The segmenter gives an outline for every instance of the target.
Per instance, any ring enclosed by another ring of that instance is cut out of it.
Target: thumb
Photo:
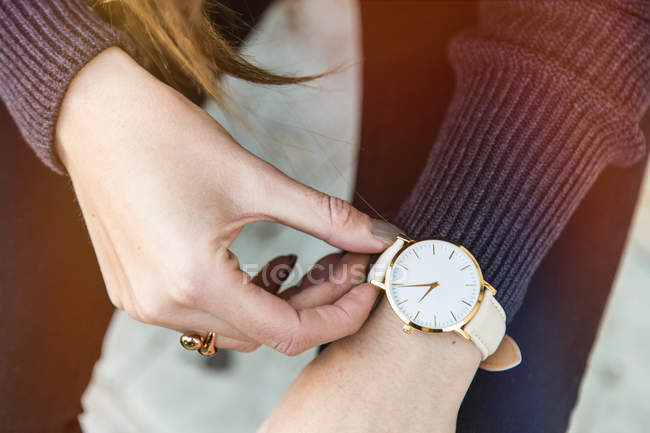
[[[269,182],[273,189],[265,201],[264,212],[274,220],[316,237],[338,248],[348,251],[363,253],[373,253],[382,251],[389,245],[393,243],[397,234],[401,232],[398,228],[387,222],[372,218],[355,208],[345,200],[325,194],[304,185],[278,172],[281,178],[276,182]]]

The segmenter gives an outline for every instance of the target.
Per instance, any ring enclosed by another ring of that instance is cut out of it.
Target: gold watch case
[[[472,254],[463,246],[456,242],[441,238],[433,238],[425,240],[438,240],[448,242],[457,246],[469,256],[477,268],[481,282],[479,295],[476,303],[472,309],[467,315],[454,325],[443,328],[429,328],[418,325],[407,318],[397,307],[388,292],[390,289],[392,271],[396,261],[402,252],[412,245],[418,242],[403,235],[398,235],[397,238],[403,240],[404,244],[400,250],[392,257],[391,261],[387,267],[383,282],[371,281],[372,284],[386,292],[386,296],[394,312],[404,324],[403,329],[405,333],[412,333],[414,329],[427,333],[456,332],[464,338],[470,341],[470,336],[464,331],[463,327],[474,317],[478,310],[484,297],[485,290],[489,290],[495,296],[496,290],[487,282],[483,279],[483,275],[480,266]]]

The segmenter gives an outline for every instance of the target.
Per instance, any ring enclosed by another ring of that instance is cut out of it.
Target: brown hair
[[[211,13],[227,14],[233,19],[237,19],[232,11],[218,2],[201,0],[86,0],[105,20],[128,35],[136,45],[141,64],[160,79],[188,96],[196,102],[200,96],[209,95],[228,110],[225,92],[219,81],[219,74],[225,73],[251,82],[276,85],[299,83],[319,77],[315,76],[291,77],[269,72],[253,64],[236,51],[215,28],[207,13],[206,6],[211,8]]]

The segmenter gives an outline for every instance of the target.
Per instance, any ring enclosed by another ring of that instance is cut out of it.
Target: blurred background
[[[650,355],[647,344],[650,339],[650,316],[647,311],[650,304],[650,169],[646,168],[643,186],[630,234],[595,345],[593,349],[581,387],[578,404],[574,411],[571,422],[570,433],[643,432],[650,432],[650,372],[648,368]],[[646,140],[650,135],[650,128],[645,127]]]
[[[253,432],[304,366],[314,357],[314,349],[291,359],[263,347],[250,355],[223,351],[209,361],[179,348],[177,333],[141,324],[112,308],[106,296],[93,252],[69,181],[48,171],[24,144],[3,106],[0,110],[0,189],[2,196],[0,235],[0,285],[2,308],[0,336],[4,356],[0,357],[0,389],[4,390],[0,407],[0,420],[12,432],[11,421],[19,418],[28,431],[43,431],[42,419],[55,419],[75,432],[77,415],[86,432],[166,432],[195,431],[208,422],[218,421],[219,431]],[[267,12],[242,49],[263,65],[277,71],[308,74],[344,65],[342,71],[319,82],[317,86],[269,89],[226,78],[227,87],[241,106],[240,113],[260,135],[255,136],[223,113],[211,100],[203,105],[241,144],[294,177],[328,193],[349,199],[353,196],[361,101],[361,51],[357,25],[358,12],[351,2],[312,1],[309,8],[297,9],[289,1],[280,2]],[[650,351],[646,347],[650,330],[650,169],[646,169],[645,178],[624,252],[569,428],[570,433],[650,432]],[[261,262],[278,254],[289,244],[298,247],[299,267],[305,269],[332,249],[302,234],[269,224],[255,224],[245,230],[246,236],[232,247],[244,264],[253,250],[264,257],[249,258]],[[254,248],[245,239],[266,238],[264,252]],[[646,137],[650,137],[650,115],[643,122]],[[272,146],[280,145],[289,151],[279,157]],[[607,168],[604,177],[627,169]],[[16,338],[15,324],[25,328]],[[71,397],[83,393],[81,402]],[[326,173],[337,172],[335,181]]]

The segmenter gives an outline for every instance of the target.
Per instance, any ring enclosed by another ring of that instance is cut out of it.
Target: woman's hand
[[[351,273],[337,287],[338,296],[311,296],[311,302],[300,302],[297,308],[274,293],[277,287],[261,287],[241,270],[237,259],[228,248],[244,225],[256,221],[276,221],[301,230],[345,250],[369,254],[383,249],[394,234],[345,202],[299,184],[242,148],[208,115],[165,84],[156,80],[122,51],[114,47],[100,54],[77,75],[66,95],[57,125],[57,149],[73,183],[113,305],[140,321],[182,331],[217,332],[217,347],[248,351],[262,343],[291,356],[316,345],[354,333],[366,319],[376,294],[367,284],[350,290],[360,280]],[[340,260],[348,265],[367,263],[367,256],[350,254]],[[372,234],[373,223],[375,231],[386,240]],[[316,294],[319,285],[309,288]],[[329,293],[327,281],[322,290]]]

